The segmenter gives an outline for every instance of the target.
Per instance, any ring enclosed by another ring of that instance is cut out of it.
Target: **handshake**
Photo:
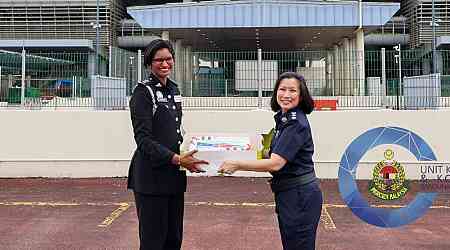
[[[197,150],[191,150],[191,151],[184,153],[180,154],[178,157],[176,154],[172,160],[173,162],[177,162],[177,166],[178,165],[186,169],[192,173],[202,173],[207,172],[200,166],[203,165],[208,165],[209,163],[208,161],[202,160],[195,157],[194,158],[194,154],[198,152]],[[220,174],[232,174],[239,169],[236,168],[238,167],[236,162],[236,164],[235,165],[234,161],[224,161],[226,162],[222,163],[218,170],[219,175]]]
[[[208,165],[209,163],[207,161],[195,158],[194,155],[198,151],[196,150],[191,150],[191,151],[177,155],[173,156],[172,162],[176,162],[179,166],[184,168],[188,170],[193,173],[202,173],[207,171],[202,168],[201,169],[201,165]]]

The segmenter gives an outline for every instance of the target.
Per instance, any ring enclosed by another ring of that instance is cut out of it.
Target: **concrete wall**
[[[11,111],[0,111],[0,177],[25,177],[29,176],[68,177],[124,176],[127,174],[129,161],[135,147],[128,111],[116,111],[110,112],[94,111]],[[360,111],[326,111],[314,112],[309,117],[313,131],[315,147],[315,159],[318,175],[323,178],[336,178],[341,157],[347,146],[358,136],[369,129],[381,126],[396,126],[405,128],[414,132],[423,138],[433,149],[439,161],[450,167],[450,145],[447,128],[450,123],[450,110],[420,111],[362,110]],[[184,124],[187,141],[192,134],[206,134],[247,135],[252,136],[269,131],[273,126],[273,112],[256,110],[254,111],[185,111]],[[366,155],[360,163],[371,166],[383,159],[383,148]],[[396,159],[406,162],[414,163],[415,159],[409,154],[393,146],[394,150],[398,153]],[[370,175],[370,170],[360,170],[357,175],[365,178]]]

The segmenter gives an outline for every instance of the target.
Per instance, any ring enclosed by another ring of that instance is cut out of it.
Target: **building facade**
[[[97,7],[96,0],[0,0],[0,39],[5,40],[20,40],[24,39],[29,40],[66,39],[88,39],[94,41],[96,40],[96,28],[95,30]],[[104,46],[111,45],[115,45],[121,20],[125,18],[126,14],[125,6],[122,0],[99,0],[100,44]]]
[[[410,48],[416,48],[425,46],[431,44],[433,35],[432,32],[432,24],[433,0],[403,0],[401,4],[401,14],[406,17],[410,39]],[[434,0],[435,30],[435,37],[450,36],[450,0]]]

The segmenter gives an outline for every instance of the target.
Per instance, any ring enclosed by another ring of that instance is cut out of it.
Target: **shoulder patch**
[[[292,120],[296,120],[297,118],[297,113],[295,112],[290,112],[289,118]]]

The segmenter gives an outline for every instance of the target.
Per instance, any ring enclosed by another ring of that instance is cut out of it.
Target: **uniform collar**
[[[152,73],[151,73],[148,79],[150,84],[154,85],[156,87],[163,88],[164,86],[159,79],[160,78],[158,78]],[[168,78],[167,84],[169,84],[169,80]]]
[[[159,79],[158,77],[157,77],[152,73],[151,72],[148,79],[150,83],[155,85],[155,87],[165,88],[164,87],[170,88],[177,87],[177,85],[172,79],[168,78],[167,77],[167,81],[166,85],[163,85]]]

